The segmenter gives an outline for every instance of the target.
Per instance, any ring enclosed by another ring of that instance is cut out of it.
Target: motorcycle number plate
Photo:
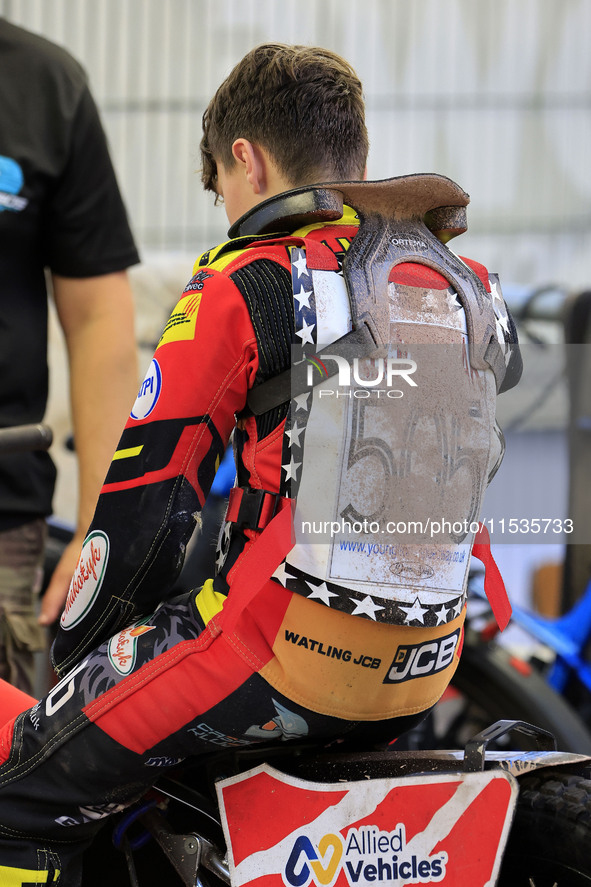
[[[513,815],[518,789],[514,776],[499,770],[480,773],[435,774],[334,783],[318,783],[288,776],[265,764],[216,784],[228,850],[232,887],[391,887],[395,885],[441,884],[447,887],[490,887],[495,884]]]

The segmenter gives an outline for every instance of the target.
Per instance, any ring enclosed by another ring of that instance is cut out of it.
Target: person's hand
[[[48,587],[41,600],[41,606],[38,621],[41,625],[50,626],[60,617],[66,600],[71,580],[78,562],[85,534],[75,534],[65,549],[51,577]]]

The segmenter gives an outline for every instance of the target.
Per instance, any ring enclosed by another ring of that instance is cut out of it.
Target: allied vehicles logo
[[[438,883],[446,876],[447,853],[442,851],[430,856],[422,856],[408,850],[404,823],[398,823],[392,831],[383,831],[371,826],[350,829],[344,837],[340,834],[325,834],[318,843],[318,853],[307,834],[301,834],[296,838],[283,873],[283,880],[287,887],[307,887],[311,884],[327,887],[334,884],[340,873],[344,873],[350,887],[380,883],[395,884]]]

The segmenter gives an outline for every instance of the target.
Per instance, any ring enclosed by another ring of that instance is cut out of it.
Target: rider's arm
[[[190,283],[166,326],[113,458],[70,590],[52,655],[61,673],[116,630],[130,624],[139,615],[151,612],[170,592],[183,560],[184,545],[188,542],[235,423],[235,413],[243,408],[258,367],[256,341],[247,306],[237,289],[225,276],[209,271],[191,287]]]
[[[58,316],[64,332],[69,361],[71,410],[78,465],[79,491],[76,530],[55,571],[47,591],[43,596],[40,617],[41,624],[49,624],[59,617],[86,533],[91,522],[99,492],[121,432],[136,394],[138,379],[133,318],[133,298],[127,274],[123,271],[89,278],[70,278],[53,275],[53,290]]]

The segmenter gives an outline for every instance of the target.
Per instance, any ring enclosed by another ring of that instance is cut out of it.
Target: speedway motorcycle
[[[395,745],[379,752],[348,752],[286,743],[284,747],[226,750],[204,762],[160,780],[151,794],[122,816],[114,832],[114,842],[124,853],[131,887],[156,884],[190,887],[388,887],[399,885],[440,884],[446,887],[574,887],[591,884],[591,758],[557,751],[552,734],[520,721],[499,721],[470,740],[462,751],[397,751]],[[525,734],[537,747],[529,751],[490,750],[511,732]]]

